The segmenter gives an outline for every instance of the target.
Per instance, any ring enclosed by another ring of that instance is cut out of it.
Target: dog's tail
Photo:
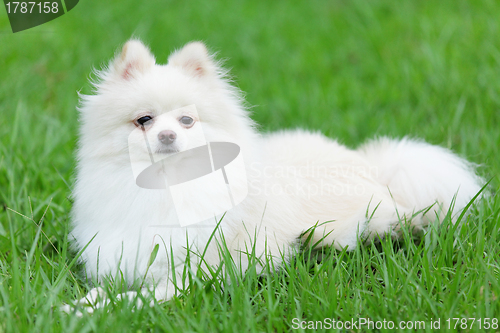
[[[383,185],[388,187],[396,203],[406,207],[412,207],[416,211],[423,210],[432,205],[432,210],[438,213],[441,218],[451,207],[455,216],[466,207],[469,202],[482,188],[485,181],[476,174],[476,166],[444,148],[408,138],[397,140],[386,138],[380,138],[370,141],[362,146],[358,150],[368,161],[372,166],[375,179]]]

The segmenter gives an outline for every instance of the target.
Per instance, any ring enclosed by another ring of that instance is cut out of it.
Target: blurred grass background
[[[78,129],[76,106],[78,102],[77,92],[90,93],[89,75],[93,67],[101,68],[131,36],[140,37],[151,49],[159,63],[164,63],[171,52],[192,40],[203,40],[229,67],[238,87],[244,91],[254,119],[261,125],[263,131],[300,127],[318,130],[353,147],[376,135],[421,137],[429,142],[450,148],[481,166],[480,173],[492,181],[494,192],[498,187],[500,132],[500,2],[493,0],[392,1],[388,0],[278,1],[99,1],[82,0],[71,12],[49,23],[15,34],[11,32],[4,6],[0,11],[0,206],[0,297],[0,317],[12,326],[0,326],[0,333],[19,323],[33,322],[36,311],[42,309],[44,304],[26,306],[26,301],[16,301],[15,296],[28,298],[25,276],[13,272],[24,264],[30,249],[43,258],[36,265],[52,271],[40,285],[33,287],[35,292],[46,293],[66,258],[61,259],[47,239],[60,251],[64,251],[71,203],[68,198],[73,180],[74,154]],[[498,226],[498,201],[495,196],[488,205],[483,221]],[[37,222],[44,216],[43,230],[45,235],[33,246],[37,231],[36,224],[14,212],[31,217]],[[499,259],[498,238],[492,238],[492,253]],[[70,296],[58,291],[59,299]],[[100,327],[97,319],[90,327]],[[272,326],[266,329],[282,330]]]

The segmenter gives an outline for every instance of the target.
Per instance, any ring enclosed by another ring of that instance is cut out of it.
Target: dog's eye
[[[145,124],[153,119],[151,116],[145,116],[138,118],[136,121],[137,124],[141,126],[144,126]]]
[[[192,125],[194,121],[193,118],[186,116],[184,116],[179,119],[179,120],[184,126],[188,126]]]

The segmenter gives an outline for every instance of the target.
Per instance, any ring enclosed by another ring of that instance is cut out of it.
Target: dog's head
[[[95,154],[108,157],[114,156],[128,156],[129,140],[130,133],[141,133],[136,135],[137,142],[147,140],[148,145],[137,145],[144,153],[145,160],[148,154],[167,155],[199,146],[209,141],[239,141],[239,137],[251,128],[252,123],[241,104],[238,91],[228,83],[218,65],[201,42],[192,42],[172,54],[165,65],[156,64],[155,58],[139,40],[130,40],[105,70],[98,72],[99,80],[95,83],[96,95],[82,95],[81,119],[82,123],[80,153],[84,155]]]

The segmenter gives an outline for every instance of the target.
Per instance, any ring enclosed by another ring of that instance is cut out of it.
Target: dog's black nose
[[[176,134],[174,131],[168,130],[164,130],[159,133],[158,136],[159,141],[166,145],[172,144],[175,140],[176,138]]]

